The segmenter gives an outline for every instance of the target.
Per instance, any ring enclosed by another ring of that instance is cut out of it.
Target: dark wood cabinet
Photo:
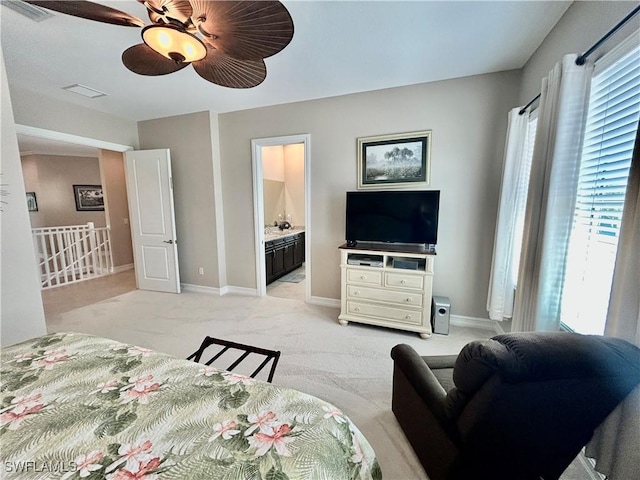
[[[294,244],[289,243],[285,245],[284,250],[284,270],[292,270],[295,264],[294,259]]]
[[[305,233],[301,232],[265,242],[266,283],[269,284],[277,279],[301,266],[305,259]]]
[[[299,240],[294,243],[293,248],[294,263],[298,266],[305,262],[305,238],[304,233],[299,235]]]
[[[273,262],[274,253],[273,251],[269,251],[265,248],[265,263],[266,273],[267,283],[269,283],[269,279],[274,277],[273,272],[274,260]]]
[[[280,276],[285,271],[284,252],[284,246],[280,246],[275,248],[273,252],[273,276],[276,277]]]

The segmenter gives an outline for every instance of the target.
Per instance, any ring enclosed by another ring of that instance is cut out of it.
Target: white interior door
[[[176,293],[180,293],[180,284],[178,262],[170,154],[168,148],[159,150],[127,151],[125,164],[128,198],[131,221],[137,287],[141,289]]]

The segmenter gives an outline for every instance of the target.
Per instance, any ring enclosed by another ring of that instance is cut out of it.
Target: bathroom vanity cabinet
[[[268,239],[265,244],[266,285],[269,284],[286,274],[300,267],[305,262],[305,231],[280,235],[276,238]]]

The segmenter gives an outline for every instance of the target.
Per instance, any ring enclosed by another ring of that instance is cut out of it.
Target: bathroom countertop
[[[296,234],[303,233],[306,229],[303,227],[296,227],[289,229],[282,230],[278,230],[276,226],[273,228],[277,231],[270,233],[265,233],[265,241],[269,241],[274,239],[281,238]]]

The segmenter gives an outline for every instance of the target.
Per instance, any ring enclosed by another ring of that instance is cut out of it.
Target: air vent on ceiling
[[[34,21],[39,22],[43,21],[54,16],[50,11],[44,9],[34,5],[26,3],[20,0],[2,0],[1,3],[5,6],[26,17]]]
[[[105,93],[80,84],[73,84],[62,88],[63,89],[86,97],[93,98],[101,97],[108,95]]]

